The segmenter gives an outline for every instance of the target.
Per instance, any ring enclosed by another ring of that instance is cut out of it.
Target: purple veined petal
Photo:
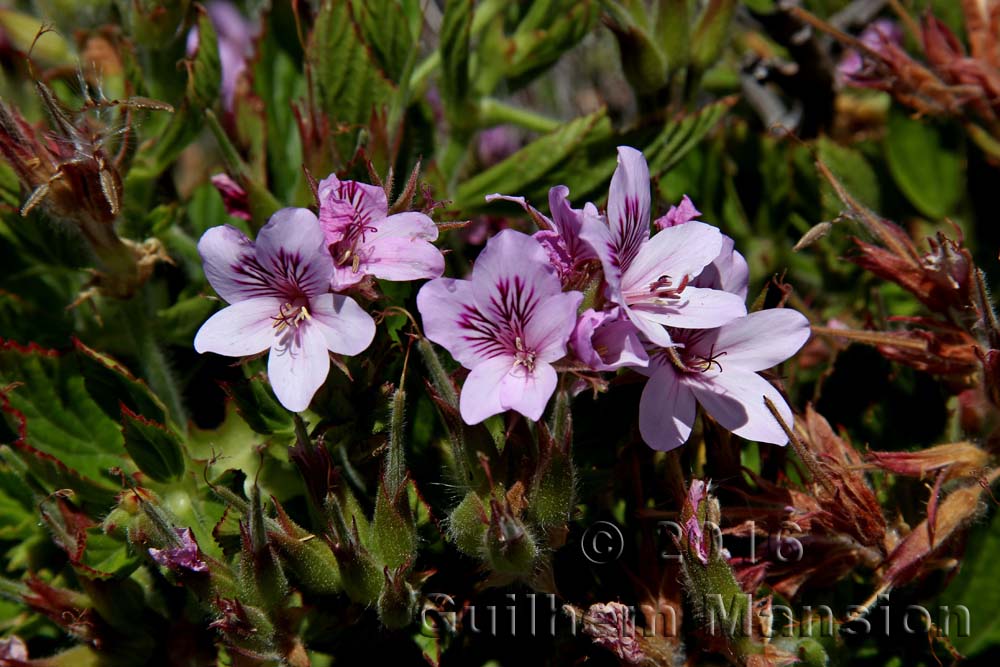
[[[422,213],[414,211],[409,211],[392,215],[373,223],[377,230],[365,236],[366,243],[386,237],[395,237],[413,239],[422,239],[426,241],[435,241],[438,237],[439,231],[437,226],[430,217]]]
[[[572,264],[588,259],[598,258],[596,254],[589,244],[582,239],[580,235],[584,222],[584,216],[600,217],[595,206],[588,203],[583,210],[573,209],[568,199],[570,189],[562,184],[549,189],[549,207],[552,214],[552,221],[561,239]]]
[[[477,424],[494,415],[502,413],[506,410],[501,401],[501,385],[514,366],[515,359],[507,354],[484,361],[474,367],[466,379],[460,394],[460,411],[463,421],[471,425]]]
[[[589,215],[585,214],[583,220],[580,233],[581,238],[594,252],[601,264],[605,282],[607,286],[607,297],[614,303],[621,306],[626,305],[621,289],[623,272],[618,262],[616,246],[610,229],[603,219],[598,215]]]
[[[690,436],[696,415],[696,406],[695,397],[687,386],[680,382],[676,372],[668,365],[663,365],[654,373],[645,386],[640,400],[639,413],[640,432],[644,441],[652,448],[661,451],[668,451],[683,445]]]
[[[630,307],[633,313],[645,320],[665,326],[693,329],[703,329],[719,327],[746,315],[746,307],[744,301],[737,295],[719,290],[690,287],[685,288],[678,299],[667,299],[635,303]]]
[[[363,253],[365,258],[359,263],[359,272],[373,275],[384,280],[399,281],[426,279],[439,277],[444,271],[444,257],[438,248],[429,242],[420,238],[411,238],[383,236],[367,245]]]
[[[276,340],[268,357],[268,377],[277,398],[286,409],[295,412],[301,412],[307,409],[315,393],[325,381],[329,370],[330,362],[326,336],[322,327],[313,326],[309,321],[295,327],[288,327]]]
[[[596,350],[593,338],[597,330],[610,316],[606,311],[598,312],[591,308],[579,315],[568,344],[578,360],[596,370],[605,370],[603,360]]]
[[[520,205],[531,217],[538,227],[543,230],[556,230],[556,226],[552,220],[543,214],[528,203],[525,197],[521,196],[512,196],[496,193],[485,196],[486,202],[502,201],[506,201]]]
[[[425,335],[430,340],[444,347],[463,366],[470,369],[481,363],[498,355],[508,353],[498,340],[497,324],[488,320],[477,310],[471,281],[446,278],[437,278],[423,285],[417,295],[417,306],[422,318]]]
[[[229,303],[233,303],[254,297],[277,295],[278,291],[272,284],[272,280],[257,262],[255,244],[241,231],[229,224],[208,229],[202,236],[198,244],[198,251],[203,261],[205,274],[209,282],[222,299]]]
[[[324,234],[315,215],[306,208],[284,208],[274,213],[267,224],[259,231],[256,244],[258,262],[274,275],[275,280],[292,293],[297,292],[306,296],[313,296],[328,291],[334,267],[325,243]]]
[[[725,352],[725,357],[721,359],[724,368],[733,365],[748,371],[758,371],[770,368],[793,356],[809,339],[811,331],[808,319],[797,311],[785,307],[754,312],[720,327],[712,337],[716,353]]]
[[[648,294],[652,285],[664,276],[668,276],[676,287],[684,278],[693,279],[719,255],[722,245],[722,235],[716,227],[699,222],[690,222],[685,224],[664,229],[652,237],[641,249],[622,279],[622,288],[628,298],[633,294]]]
[[[472,279],[473,291],[477,308],[487,319],[498,323],[524,325],[538,313],[538,304],[544,297],[562,292],[560,281],[543,247],[531,236],[507,228],[490,239],[474,264]]]
[[[500,397],[501,405],[506,409],[516,411],[533,421],[539,421],[557,385],[557,374],[554,368],[546,362],[536,363],[531,372],[522,366],[517,366],[504,377],[500,386]]]
[[[650,238],[650,177],[646,160],[641,152],[631,147],[621,146],[618,149],[618,164],[610,185],[607,213],[616,264],[622,271],[626,271],[644,243]]]
[[[320,207],[319,220],[328,237],[328,242],[332,243],[339,239],[350,225],[357,223],[367,224],[377,222],[385,218],[388,213],[388,202],[384,189],[378,186],[347,180],[341,180],[332,174],[318,184],[317,191]],[[331,240],[330,234],[339,236]]]
[[[694,374],[686,374],[682,380],[691,390],[706,412],[722,426],[733,433],[749,440],[779,445],[787,445],[787,436],[764,402],[765,395],[773,402],[788,426],[793,425],[793,414],[781,394],[769,383],[756,373],[739,368],[731,364],[724,364],[722,372],[708,379],[703,379]]]
[[[538,361],[553,362],[565,356],[567,343],[576,324],[577,310],[583,298],[583,293],[571,291],[549,296],[539,303],[537,314],[528,320],[524,329],[524,346],[535,354]]]
[[[334,353],[351,356],[356,355],[368,348],[374,338],[376,327],[373,319],[355,300],[349,297],[327,293],[310,299],[311,316],[325,339],[327,348]]]
[[[599,355],[604,367],[597,370],[615,370],[625,367],[644,367],[648,365],[649,359],[648,355],[638,336],[638,332],[634,325],[628,320],[618,320],[606,323],[597,329],[592,339],[592,344],[596,350],[600,350]]]
[[[194,347],[198,353],[212,352],[226,356],[239,357],[257,354],[271,346],[275,338],[274,318],[279,312],[284,300],[273,297],[255,297],[235,303],[217,312],[204,323],[195,336]]]
[[[560,276],[565,276],[572,272],[575,263],[573,259],[565,245],[563,237],[560,236],[558,232],[550,230],[541,230],[533,234],[532,237],[541,244],[546,251],[552,264],[556,269]]]

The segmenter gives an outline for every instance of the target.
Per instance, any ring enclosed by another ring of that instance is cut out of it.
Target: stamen
[[[684,276],[679,284],[675,288],[672,278],[668,275],[663,275],[649,285],[649,291],[658,297],[663,298],[679,298],[689,281],[689,276]]]
[[[515,355],[515,367],[520,366],[524,366],[527,371],[532,372],[535,365],[536,353],[533,351],[529,351],[526,349],[522,339],[519,336],[515,338],[515,347],[517,351]]]
[[[280,333],[290,326],[297,327],[305,321],[311,319],[307,306],[303,305],[297,309],[290,303],[285,303],[280,306],[278,315],[271,318],[273,321],[273,327],[277,333]]]

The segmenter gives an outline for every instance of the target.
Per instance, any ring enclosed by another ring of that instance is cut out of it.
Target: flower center
[[[271,318],[273,322],[273,327],[276,331],[276,333],[280,333],[287,329],[296,329],[304,322],[312,318],[308,310],[307,303],[301,300],[297,300],[294,304],[290,302],[282,304],[277,315]]]
[[[522,338],[519,336],[515,338],[515,368],[522,366],[529,372],[533,371],[535,366],[536,352],[526,349]]]
[[[714,353],[714,344],[707,355],[702,355],[687,351],[685,348],[662,348],[661,352],[670,363],[678,370],[685,373],[704,373],[716,367],[720,373],[724,370],[718,359],[726,355],[725,351]]]
[[[649,292],[658,298],[676,299],[680,298],[681,294],[689,282],[689,278],[685,275],[678,285],[674,285],[671,277],[667,275],[662,275],[655,281],[649,284]]]

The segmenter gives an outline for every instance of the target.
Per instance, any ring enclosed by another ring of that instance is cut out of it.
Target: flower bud
[[[508,503],[502,503],[494,499],[490,501],[492,512],[489,528],[486,534],[486,560],[494,572],[499,573],[526,577],[532,574],[539,550],[535,539],[522,521],[513,514]]]

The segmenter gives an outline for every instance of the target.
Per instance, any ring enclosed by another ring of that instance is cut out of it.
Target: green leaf
[[[154,480],[163,483],[178,479],[185,472],[185,464],[181,441],[178,435],[168,427],[134,413],[122,403],[121,408],[122,432],[126,449],[140,470]]]
[[[108,472],[110,468],[130,468],[122,447],[122,436],[117,426],[88,394],[76,357],[33,346],[21,347],[7,342],[0,347],[0,407],[9,431],[17,435],[9,443],[35,479],[49,492],[64,488],[73,489],[82,503],[104,510],[111,504],[120,485]],[[11,449],[4,448],[3,458],[11,465],[18,468]]]
[[[494,193],[523,195],[534,201],[541,201],[547,194],[549,188],[556,183],[552,181],[551,173],[573,154],[587,138],[604,137],[611,131],[604,110],[575,119],[551,133],[543,136],[487,170],[474,176],[460,185],[455,195],[455,206],[466,216],[485,210],[489,205],[484,196]]]
[[[378,65],[394,82],[399,83],[412,50],[418,47],[419,27],[422,16],[420,5],[412,0],[351,0],[351,9],[356,22]],[[417,31],[413,31],[414,14],[416,18]]]
[[[222,383],[223,390],[232,399],[237,410],[245,422],[257,433],[268,435],[279,433],[290,435],[294,429],[292,419],[288,411],[279,404],[268,384],[258,376],[242,381]]]
[[[849,193],[871,210],[880,210],[880,192],[878,180],[874,170],[862,154],[858,150],[840,145],[824,136],[817,141],[818,157],[828,167]],[[824,194],[823,199],[827,213],[832,217],[842,211],[844,206],[830,185],[824,182],[821,187]]]
[[[166,423],[167,413],[165,406],[144,381],[135,377],[122,365],[111,357],[93,350],[77,339],[73,339],[81,374],[85,380],[87,391],[108,417],[117,421],[120,417],[122,404],[131,412],[161,424]]]
[[[933,619],[943,633],[946,605],[950,613],[947,636],[962,655],[972,657],[986,650],[1000,645],[1000,616],[996,613],[1000,606],[1000,588],[996,584],[996,564],[1000,558],[1000,513],[994,513],[991,522],[975,527],[966,545],[966,556],[961,562],[961,570],[939,599],[938,612]],[[962,607],[969,611],[969,633],[965,632]]]
[[[599,14],[598,2],[572,0],[560,2],[531,2],[530,7],[505,46],[501,59],[507,61],[504,73],[511,82],[511,88],[520,88],[545,71],[565,53],[579,43],[591,30]]]
[[[307,66],[312,70],[316,97],[322,110],[333,123],[368,124],[372,111],[391,100],[392,86],[386,76],[376,65],[367,46],[360,38],[360,32],[351,13],[348,0],[326,0],[318,13],[306,52]]]
[[[468,103],[470,88],[470,43],[473,12],[473,0],[446,0],[439,39],[442,66],[441,75],[441,92],[449,116],[455,116],[462,113]]]
[[[913,119],[902,109],[894,104],[889,115],[885,140],[886,157],[890,171],[896,183],[907,198],[922,214],[934,220],[940,220],[952,212],[962,197],[964,189],[964,175],[962,158],[958,150],[959,136],[957,130],[930,121]]]
[[[658,175],[668,171],[673,167],[686,155],[718,124],[725,114],[736,102],[736,97],[729,97],[710,104],[691,114],[683,115],[668,120],[660,132],[644,151],[648,162],[651,174]]]

